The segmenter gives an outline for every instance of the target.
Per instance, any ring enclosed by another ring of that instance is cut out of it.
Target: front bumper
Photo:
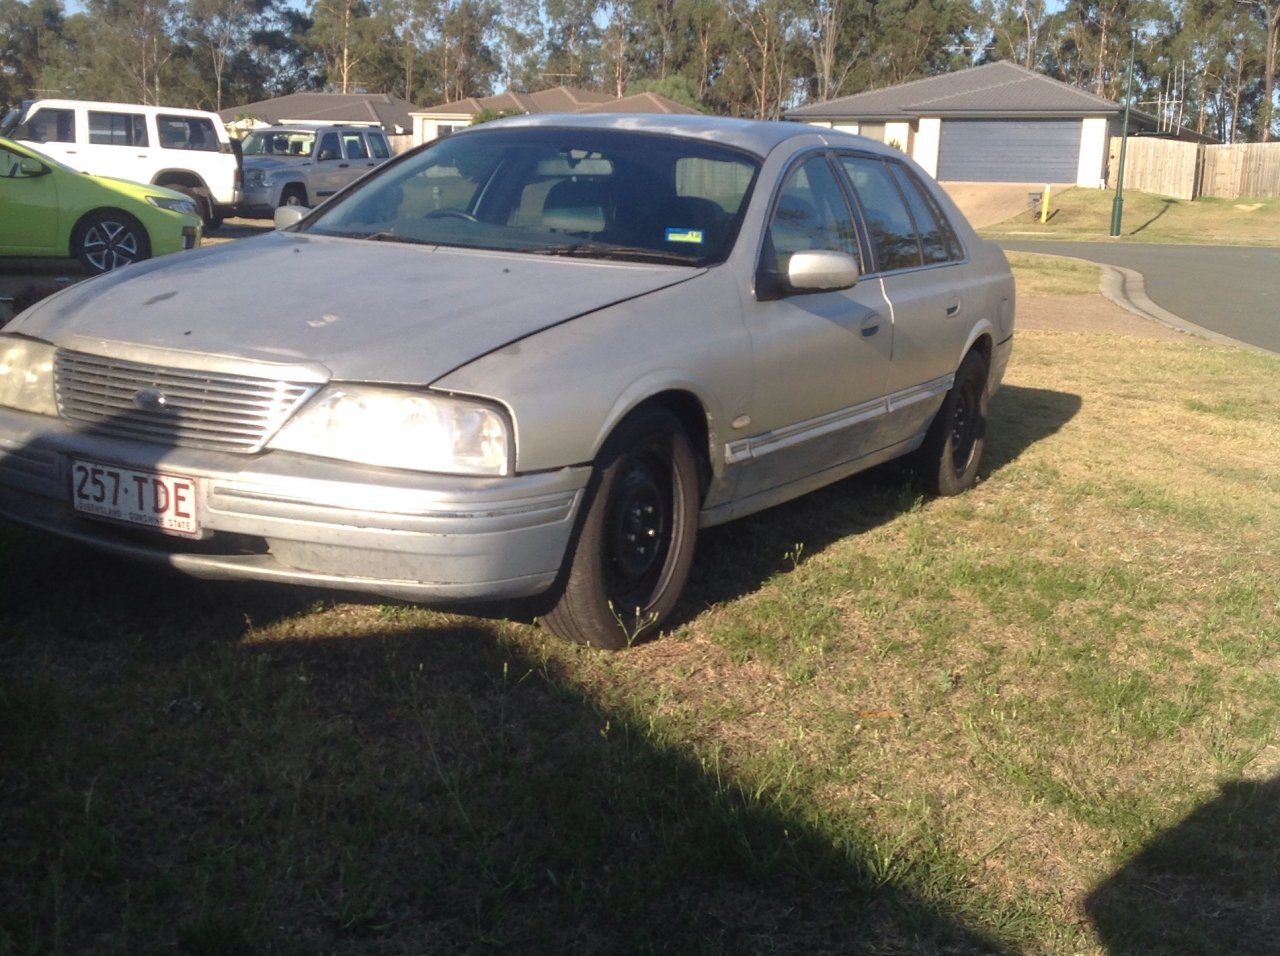
[[[560,571],[589,469],[581,467],[503,479],[464,478],[379,469],[276,452],[250,456],[171,448],[106,438],[70,429],[62,421],[0,408],[0,516],[124,557],[162,563],[198,577],[274,581],[369,593],[426,603],[527,597],[548,589]],[[137,470],[176,474],[195,479],[200,538],[192,539],[80,514],[72,506],[71,459],[82,458]]]
[[[243,190],[240,202],[237,208],[236,215],[246,218],[272,218],[275,209],[278,204],[278,189],[269,184],[256,187],[247,187]]]

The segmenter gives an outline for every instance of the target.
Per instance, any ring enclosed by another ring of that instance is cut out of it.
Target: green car
[[[80,173],[30,148],[0,137],[0,256],[43,257],[76,257],[91,274],[104,273],[136,261],[198,246],[201,240],[201,222],[190,197],[170,189]]]

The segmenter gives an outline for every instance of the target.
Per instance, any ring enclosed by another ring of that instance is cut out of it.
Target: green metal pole
[[[1110,237],[1120,237],[1123,209],[1123,189],[1126,149],[1129,124],[1131,96],[1136,42],[1136,37],[1131,39],[1131,48],[1126,81],[1125,104],[1122,126],[1122,137],[1115,197],[1113,203]]]

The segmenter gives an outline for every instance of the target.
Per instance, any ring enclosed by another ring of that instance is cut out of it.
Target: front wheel
[[[137,220],[125,213],[114,211],[98,211],[85,216],[73,231],[71,250],[91,274],[101,274],[150,257],[151,252],[147,232]]]
[[[625,420],[608,439],[599,455],[585,501],[585,512],[569,556],[561,592],[544,622],[558,637],[615,651],[653,635],[673,609],[688,578],[695,546],[699,498],[696,460],[688,436],[673,415],[663,409],[647,409]]]
[[[916,454],[916,469],[927,491],[938,496],[954,496],[966,490],[975,482],[984,449],[988,408],[988,365],[978,352],[970,352],[961,363],[952,386],[928,431],[924,442]]]
[[[284,187],[280,199],[280,206],[290,206],[295,207],[307,205],[307,195],[304,187],[295,184]]]

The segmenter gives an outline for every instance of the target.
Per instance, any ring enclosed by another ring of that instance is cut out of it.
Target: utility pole
[[[1120,237],[1123,209],[1123,187],[1127,138],[1129,125],[1132,84],[1136,43],[1136,35],[1131,40],[1131,48],[1126,81],[1125,103],[1122,126],[1122,134],[1116,192],[1113,204],[1110,237]]]

